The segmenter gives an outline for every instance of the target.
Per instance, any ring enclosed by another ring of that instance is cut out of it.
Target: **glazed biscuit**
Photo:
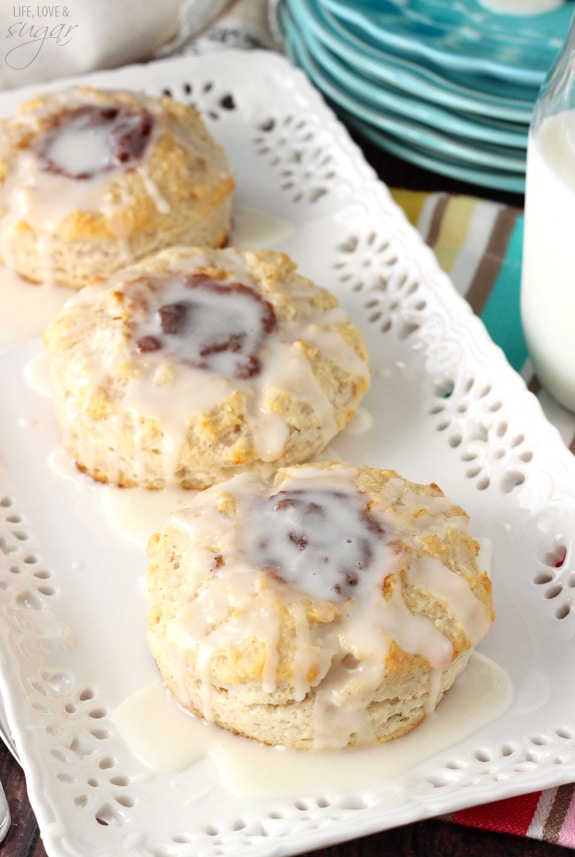
[[[208,721],[263,743],[302,749],[335,749],[390,740],[407,734],[431,713],[465,667],[475,645],[485,636],[494,618],[490,580],[477,564],[478,544],[470,533],[468,516],[435,486],[408,482],[393,471],[329,462],[300,465],[280,470],[272,480],[245,473],[197,494],[187,507],[175,512],[162,530],[151,537],[148,546],[148,643],[164,682],[182,706]]]
[[[223,246],[231,229],[231,204],[234,181],[226,155],[208,131],[198,111],[165,97],[155,98],[142,93],[75,87],[42,95],[23,103],[14,115],[0,121],[0,261],[32,282],[51,282],[78,290],[95,277],[103,277],[161,248],[177,244]]]
[[[163,488],[170,485],[199,490],[244,470],[267,474],[284,465],[301,462],[319,453],[348,422],[369,385],[367,354],[362,336],[330,292],[297,273],[295,264],[284,254],[269,251],[243,252],[233,249],[174,248],[159,253],[99,284],[85,288],[70,300],[46,331],[43,339],[50,355],[53,402],[62,442],[82,470],[97,480],[127,487]]]

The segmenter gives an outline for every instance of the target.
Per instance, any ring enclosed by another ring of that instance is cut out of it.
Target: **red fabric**
[[[492,803],[455,812],[451,816],[452,821],[459,824],[487,830],[524,836],[527,834],[530,824],[535,813],[541,792],[537,792],[498,801]]]

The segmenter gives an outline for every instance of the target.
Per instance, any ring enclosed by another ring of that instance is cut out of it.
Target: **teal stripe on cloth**
[[[518,216],[508,243],[505,255],[494,285],[481,316],[493,341],[502,348],[511,366],[517,371],[521,371],[527,359],[527,349],[522,329],[520,313],[521,260],[522,256],[524,217]]]

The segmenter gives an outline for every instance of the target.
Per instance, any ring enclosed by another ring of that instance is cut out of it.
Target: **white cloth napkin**
[[[68,4],[57,2],[42,3],[37,0],[25,0],[21,3],[4,0],[0,5],[0,87],[5,89],[49,80],[58,77],[83,73],[102,68],[110,68],[146,59],[163,44],[178,34],[181,0],[73,0]]]
[[[182,0],[180,34],[174,42],[159,52],[160,56],[179,54],[200,54],[220,49],[232,48],[243,49],[257,48],[281,50],[279,38],[274,26],[274,16],[271,11],[277,0],[210,0]],[[203,25],[197,13],[203,5],[208,5],[214,13],[209,20],[205,15]]]
[[[225,47],[248,48],[279,48],[268,24],[268,0],[123,0],[73,0],[69,3],[47,3],[30,0],[15,4],[12,0],[1,0],[0,5],[0,89],[6,89],[133,63],[185,53],[200,53]]]

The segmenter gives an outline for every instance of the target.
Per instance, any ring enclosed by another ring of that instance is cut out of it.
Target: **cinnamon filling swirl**
[[[276,320],[271,306],[256,291],[239,282],[221,283],[202,273],[173,278],[162,290],[163,302],[151,310],[148,322],[138,325],[135,336],[135,347],[141,353],[164,351],[179,358],[183,362],[198,369],[208,370],[229,378],[248,379],[258,375],[262,369],[261,351],[265,338],[276,328]]]
[[[142,159],[151,136],[154,122],[150,113],[145,110],[137,110],[124,107],[102,106],[86,104],[51,117],[50,126],[38,145],[39,156],[44,171],[65,176],[77,180],[87,180],[118,167],[132,168]]]
[[[250,561],[257,567],[265,569],[290,586],[319,600],[335,601],[354,596],[362,586],[366,574],[376,563],[385,535],[385,528],[370,512],[359,495],[343,491],[334,491],[314,488],[310,489],[283,490],[261,501],[246,533],[244,547]]]

